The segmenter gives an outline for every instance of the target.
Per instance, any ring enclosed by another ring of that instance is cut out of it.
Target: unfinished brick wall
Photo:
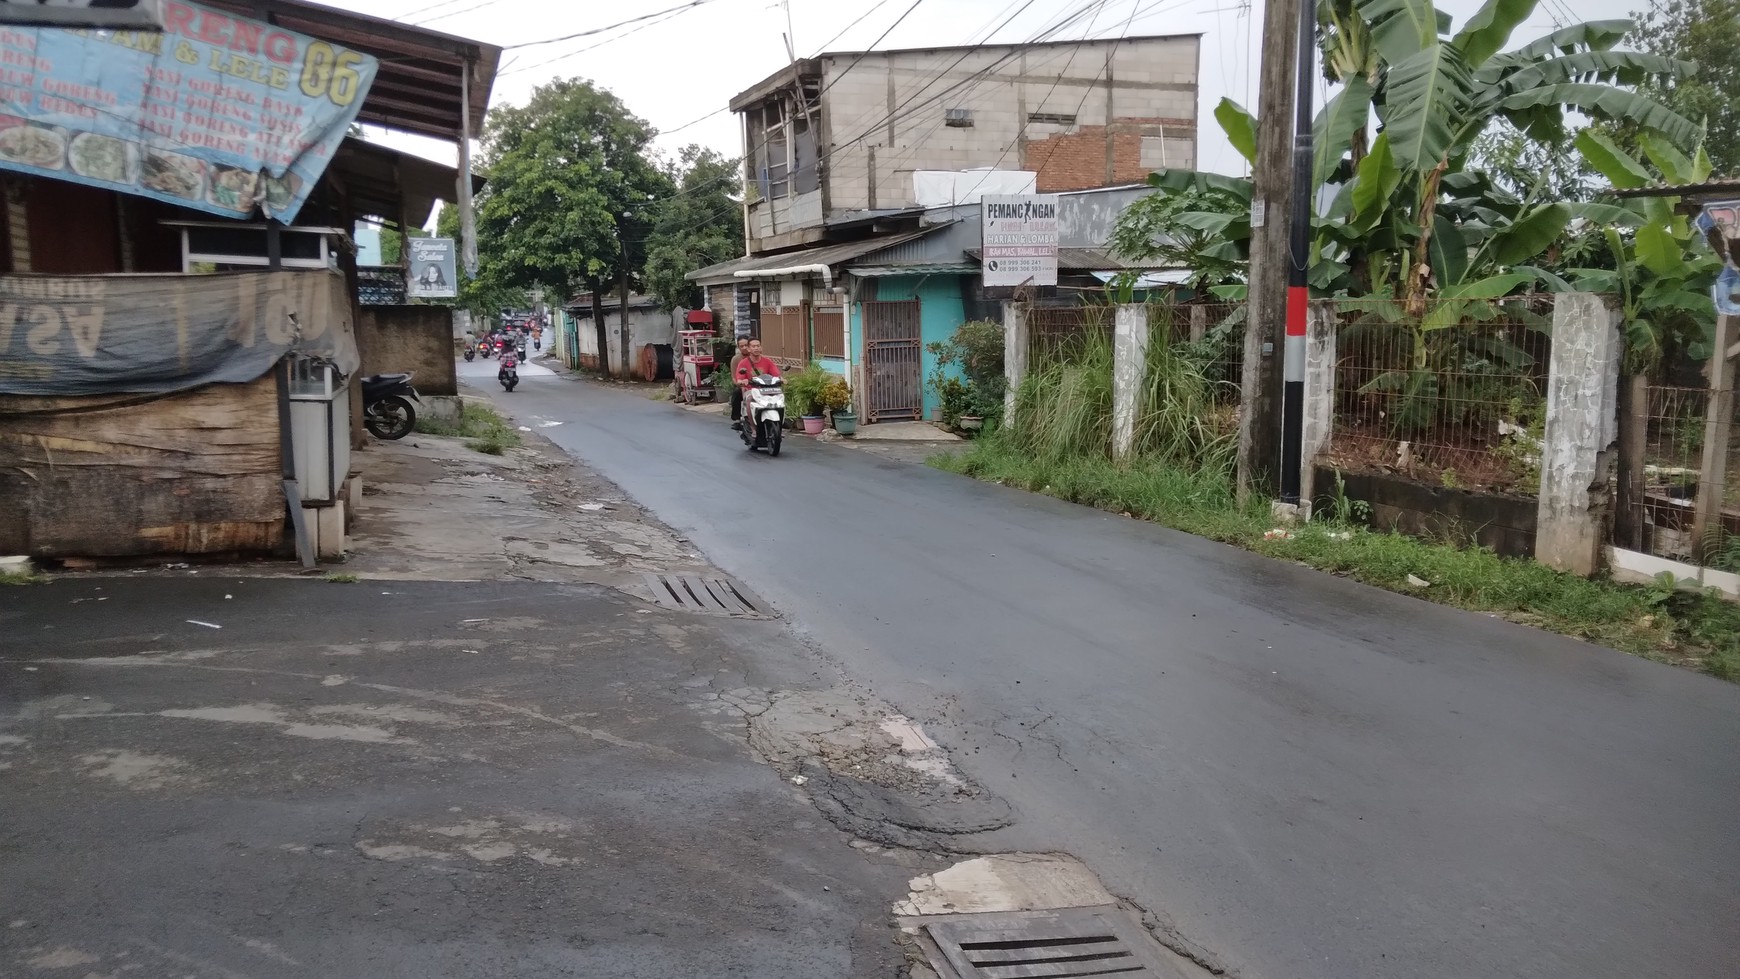
[[[1144,161],[1144,139],[1162,140],[1171,145],[1190,144],[1188,158],[1164,161],[1170,167],[1189,168],[1195,166],[1194,127],[1187,119],[1119,119],[1109,126],[1079,126],[1071,132],[1027,140],[1024,149],[1022,167],[1037,173],[1037,189],[1041,194],[1143,182],[1161,163],[1152,156]]]

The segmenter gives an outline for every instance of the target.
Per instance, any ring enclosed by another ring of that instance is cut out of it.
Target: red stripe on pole
[[[1287,291],[1286,336],[1305,336],[1306,332],[1308,289],[1302,286],[1290,286]]]

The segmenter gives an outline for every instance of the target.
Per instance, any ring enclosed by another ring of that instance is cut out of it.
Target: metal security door
[[[922,411],[920,303],[915,299],[908,301],[867,302],[862,303],[865,336],[867,392],[866,403],[869,422],[898,419],[920,419]]]

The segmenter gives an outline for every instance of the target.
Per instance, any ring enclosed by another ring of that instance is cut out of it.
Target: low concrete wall
[[[458,395],[452,318],[454,312],[446,306],[361,306],[357,335],[363,376],[385,373],[414,372],[413,383],[420,394],[442,396]]]
[[[1390,475],[1344,472],[1345,494],[1351,500],[1365,501],[1371,508],[1369,522],[1373,527],[1428,539],[1446,539],[1461,543],[1470,539],[1507,557],[1532,557],[1535,550],[1538,500],[1426,485]],[[1318,465],[1314,475],[1318,506],[1325,507],[1336,489],[1336,470]]]

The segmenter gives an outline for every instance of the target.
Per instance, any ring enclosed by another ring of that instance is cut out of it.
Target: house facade
[[[824,242],[839,228],[923,204],[915,174],[989,169],[1031,172],[1039,194],[1136,183],[1156,168],[1196,167],[1199,34],[1085,41],[832,53],[796,62],[732,99],[730,106],[742,119],[746,185],[746,252],[751,255]]]
[[[927,344],[947,338],[964,320],[999,317],[1008,291],[988,292],[979,285],[979,201],[989,194],[1060,194],[1061,278],[1045,299],[1104,289],[1104,280],[1125,266],[1106,252],[1112,224],[1154,169],[1197,166],[1198,34],[1082,41],[824,54],[792,64],[735,97],[729,105],[742,118],[745,177],[745,256],[689,274],[706,291],[708,307],[729,332],[758,335],[769,354],[789,364],[816,362],[849,378],[865,422],[927,416],[937,405],[927,382],[935,367]]]

